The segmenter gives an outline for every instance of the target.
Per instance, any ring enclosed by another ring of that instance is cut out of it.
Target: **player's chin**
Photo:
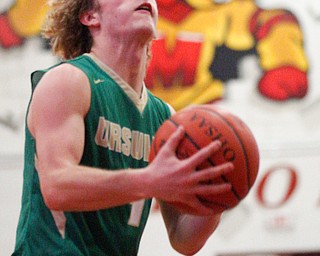
[[[141,21],[136,23],[134,29],[136,37],[137,36],[142,38],[146,38],[150,40],[156,38],[157,34],[157,30],[155,24],[152,22],[145,21],[141,20]]]

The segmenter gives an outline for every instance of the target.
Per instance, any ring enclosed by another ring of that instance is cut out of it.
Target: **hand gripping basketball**
[[[255,139],[252,133],[246,124],[235,115],[229,112],[210,105],[198,105],[179,111],[166,121],[163,124],[158,130],[152,143],[149,162],[151,162],[161,147],[175,130],[181,125],[185,128],[185,135],[177,149],[177,157],[181,159],[188,158],[213,141],[220,140],[222,145],[219,151],[204,161],[197,169],[199,171],[210,166],[215,166],[227,162],[233,163],[234,167],[234,171],[208,181],[208,185],[213,184],[218,184],[227,182],[233,185],[231,191],[214,196],[202,196],[198,199],[208,207],[214,209],[216,213],[235,207],[248,194],[256,179],[259,167],[259,150]],[[175,206],[184,210],[182,204],[176,204]]]

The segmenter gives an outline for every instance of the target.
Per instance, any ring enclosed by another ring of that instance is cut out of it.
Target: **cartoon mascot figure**
[[[48,9],[47,0],[18,0],[4,13],[0,14],[0,45],[4,48],[10,48],[19,46],[23,44],[25,38],[28,38],[39,35],[41,26],[43,23]]]
[[[267,10],[258,7],[254,0],[233,0],[229,1],[197,0],[157,0],[159,11],[159,21],[158,25],[159,37],[152,45],[152,56],[146,78],[146,84],[154,94],[167,101],[177,110],[191,104],[199,104],[212,102],[224,96],[224,82],[232,78],[236,78],[234,69],[238,66],[236,60],[243,55],[253,52],[258,56],[263,73],[258,85],[259,93],[269,99],[280,101],[285,101],[291,99],[302,99],[308,91],[308,83],[307,76],[308,66],[303,47],[303,35],[298,21],[294,15],[286,10]],[[10,9],[0,15],[0,46],[7,48],[21,45],[25,39],[39,34],[48,8],[45,0],[16,0]]]
[[[277,101],[285,101],[291,99],[301,99],[306,95],[308,88],[307,72],[308,66],[303,47],[303,35],[297,19],[292,13],[286,10],[268,10],[259,8],[253,0],[214,1],[210,0],[157,0],[159,10],[158,39],[152,44],[152,56],[146,79],[146,84],[153,93],[170,103],[177,110],[181,109],[190,104],[200,104],[212,102],[224,96],[224,82],[231,78],[235,78],[232,70],[236,66],[234,57],[238,58],[242,54],[253,52],[258,56],[263,73],[258,85],[258,91],[266,98]],[[222,66],[215,62],[222,61]]]

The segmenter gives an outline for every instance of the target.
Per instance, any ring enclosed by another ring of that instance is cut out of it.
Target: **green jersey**
[[[46,256],[61,255],[75,256],[88,255],[121,255],[126,256],[137,255],[140,241],[149,213],[152,199],[143,200],[119,207],[89,212],[66,212],[52,211],[46,207],[40,189],[39,180],[34,161],[36,153],[35,140],[26,127],[25,160],[22,205],[17,231],[16,245],[14,255]],[[170,115],[170,111],[167,105],[159,99],[155,97],[144,87],[139,97],[128,84],[109,68],[91,55],[84,55],[67,62],[80,69],[85,73],[90,82],[91,90],[91,102],[89,111],[85,119],[85,142],[81,165],[101,168],[116,171],[120,169],[133,169],[147,166],[151,141],[156,131],[160,126]],[[33,88],[39,82],[45,71],[38,71],[32,74]]]

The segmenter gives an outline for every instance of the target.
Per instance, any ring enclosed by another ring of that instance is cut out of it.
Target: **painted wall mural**
[[[270,99],[281,101],[297,98],[303,98],[308,90],[308,62],[304,52],[304,40],[299,22],[295,15],[286,9],[264,9],[260,7],[252,0],[243,0],[223,1],[219,3],[207,0],[158,0],[159,12],[159,39],[153,43],[153,55],[146,81],[148,87],[157,95],[172,104],[177,110],[193,103],[205,103],[213,101],[224,96],[224,82],[237,77],[237,68],[238,60],[247,54],[257,54],[263,74],[257,86],[261,94]],[[26,0],[17,0],[9,9],[0,15],[0,43],[2,47],[7,48],[21,46],[25,39],[39,34],[41,25],[48,9],[45,0],[30,1]]]
[[[310,75],[311,71],[317,68],[312,51],[316,49],[311,45],[304,17],[284,5],[276,4],[266,7],[266,2],[270,5],[271,1],[235,0],[214,1],[210,0],[158,0],[159,15],[158,38],[152,45],[152,57],[145,81],[148,87],[154,94],[167,101],[177,110],[181,109],[190,104],[209,103],[221,99],[229,105],[235,103],[232,99],[245,96],[249,82],[251,87],[250,92],[270,104],[287,103],[305,102],[315,92],[314,74]],[[58,61],[49,54],[47,42],[40,38],[40,29],[48,8],[45,0],[6,0],[0,12],[0,72],[4,68],[2,87],[0,91],[4,99],[2,104],[6,104],[8,93],[14,95],[16,89],[26,102],[29,96],[21,92],[21,87],[27,88],[29,81],[24,81],[22,85],[16,85],[5,88],[6,84],[12,80],[10,76],[17,70],[21,76],[28,77],[29,73],[19,72],[20,68],[31,73],[25,68],[31,66],[27,56],[25,60],[22,55],[33,55],[33,61],[40,63],[34,68],[42,68],[45,64]],[[18,114],[16,108],[1,107],[0,114],[0,129],[17,133],[19,126],[23,126],[22,118],[26,103]],[[315,24],[319,24],[319,16],[313,0],[309,0],[304,9]],[[16,56],[22,66],[8,70],[7,64],[13,66],[17,65]],[[243,85],[243,69],[246,76],[254,76]],[[241,64],[248,59],[254,60],[253,65]],[[307,109],[311,103],[299,109]],[[14,80],[20,79],[14,74]],[[241,96],[234,96],[242,91]],[[247,105],[241,102],[236,104]],[[5,65],[3,61],[9,61]]]
[[[48,10],[48,7],[45,0],[35,0],[31,1],[27,0],[18,0],[13,3],[9,9],[4,11],[0,16],[0,45],[5,48],[10,48],[20,46],[22,45],[25,39],[35,36],[39,35],[41,26],[45,18],[45,16]]]
[[[153,45],[153,57],[147,78],[147,84],[154,93],[165,99],[177,109],[181,109],[187,105],[195,103],[199,104],[213,101],[224,96],[224,82],[238,77],[238,61],[243,57],[250,54],[255,54],[259,59],[259,63],[263,73],[257,87],[262,95],[272,100],[283,101],[303,98],[308,90],[308,81],[307,77],[308,63],[304,50],[303,34],[297,17],[289,11],[284,9],[262,9],[252,0],[235,0],[222,3],[205,0],[158,0],[159,12],[159,38]]]

